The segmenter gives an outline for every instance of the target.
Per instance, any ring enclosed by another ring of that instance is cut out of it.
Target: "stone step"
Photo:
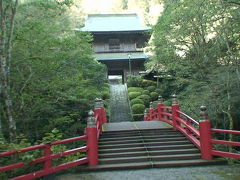
[[[161,142],[170,141],[185,140],[186,138],[187,137],[182,137],[166,138],[147,138],[145,139],[144,137],[144,139],[140,137],[139,138],[127,140],[119,140],[105,141],[101,141],[100,140],[99,145],[109,145],[120,144],[135,143],[148,142],[146,143],[155,142]]]
[[[165,155],[172,154],[170,155],[179,154],[184,154],[199,153],[199,150],[196,148],[193,148],[189,149],[184,149],[168,150],[163,150],[153,151],[149,151],[131,152],[125,153],[127,152],[113,153],[103,153],[99,154],[99,158],[115,158],[122,157],[134,157],[147,155],[149,154],[151,156],[161,155]]]
[[[149,156],[145,156],[133,157],[129,157],[111,158],[100,158],[99,161],[100,164],[113,164],[124,163],[139,162],[156,161],[163,161],[180,160],[195,159],[199,159],[201,158],[201,154],[200,153],[196,153],[194,154],[183,154],[171,155],[167,155]]]
[[[147,146],[145,147],[158,146],[163,146],[172,145],[176,145],[191,144],[188,140],[180,140],[182,141],[177,141],[161,142],[157,142],[149,143],[145,142],[135,143],[119,144],[107,145],[99,145],[99,149],[100,151],[104,149],[119,149],[123,148],[138,147],[142,147]]]
[[[147,135],[165,135],[176,134],[180,135],[181,134],[180,132],[172,131],[161,131],[157,132],[157,131],[155,132],[138,132],[120,133],[112,134],[102,133],[100,136],[100,138],[111,137],[121,137],[132,136]]]
[[[195,146],[193,144],[189,143],[190,144],[178,145],[174,145],[158,146],[148,146],[147,149],[149,151],[166,150],[179,149],[185,149],[194,148]],[[123,152],[121,153],[125,152],[127,153],[128,152],[145,151],[146,151],[146,147],[128,147],[126,148],[110,149],[99,149],[99,152],[100,154],[105,153],[114,153]]]
[[[134,169],[153,168],[157,167],[161,168],[172,167],[193,166],[212,165],[216,165],[226,164],[226,161],[221,159],[208,160],[196,159],[191,159],[187,160],[182,160],[164,161],[153,161],[141,162],[135,163],[137,162],[132,163],[128,163],[110,164],[100,164],[94,167],[88,167],[81,169],[86,171],[101,170],[123,170]]]
[[[130,136],[116,137],[100,137],[99,142],[114,141],[130,140],[139,139],[139,138],[148,139],[164,138],[170,138],[181,137],[185,137],[181,134],[168,134],[166,135],[144,135],[140,136],[138,135],[134,136]]]
[[[143,132],[147,132],[145,133],[150,132],[158,132],[167,131],[174,132],[172,131],[176,132],[176,131],[172,129],[174,128],[163,128],[161,129],[140,129],[124,130],[108,131],[103,131],[104,134],[111,134],[126,133],[130,133]]]

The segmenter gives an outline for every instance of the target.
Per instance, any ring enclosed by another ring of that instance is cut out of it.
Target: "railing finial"
[[[150,102],[150,104],[149,108],[152,109],[153,107],[153,102]]]
[[[94,107],[95,109],[102,108],[103,107],[103,103],[101,98],[97,98],[95,99],[95,103]]]
[[[159,95],[158,98],[158,104],[163,104],[163,99],[161,95]]]
[[[173,94],[172,97],[172,105],[174,105],[178,104],[177,98],[176,94]]]
[[[94,113],[91,109],[88,113],[87,126],[88,127],[92,127],[96,126],[96,121],[94,117]]]
[[[200,113],[200,119],[201,121],[208,120],[208,115],[206,106],[201,106],[200,109],[201,110]]]
[[[148,116],[148,110],[146,108],[144,111],[144,116]]]

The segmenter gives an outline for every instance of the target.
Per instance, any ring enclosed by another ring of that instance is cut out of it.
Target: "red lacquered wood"
[[[157,108],[158,110],[158,120],[162,120],[163,116],[162,117],[162,112],[164,112],[164,104],[158,104]]]
[[[212,150],[212,155],[217,156],[225,157],[237,159],[240,159],[240,154],[238,153],[223,152],[223,151]]]
[[[0,167],[0,172],[10,171],[10,170],[23,167],[24,166],[26,165],[22,162],[18,162],[20,163],[17,163],[5,166]]]
[[[197,125],[199,125],[199,122],[198,122],[189,116],[184,113],[180,111],[177,111],[179,114],[185,117],[191,121],[192,122],[196,124]]]
[[[178,117],[176,118],[179,123],[184,125],[185,127],[186,125],[186,128],[197,136],[199,137],[200,135],[199,131],[194,127],[190,124],[186,124],[188,123],[181,118]]]
[[[200,148],[200,142],[196,137],[191,134],[188,134],[186,130],[187,129],[185,129],[182,127],[178,125],[177,125],[176,129],[186,136],[199,150]]]
[[[233,146],[240,146],[240,142],[228,141],[224,140],[220,140],[212,139],[211,142],[217,144],[223,144]]]
[[[224,133],[233,134],[240,135],[240,131],[232,130],[218,129],[216,129],[212,128],[211,131],[215,133]]]
[[[211,150],[212,152],[211,135],[211,124],[209,120],[203,120],[205,121],[201,121],[199,125],[200,137],[201,151],[202,155],[202,159],[211,160],[212,158],[212,154]]]
[[[55,154],[53,154],[48,157],[46,157],[44,156],[36,159],[31,162],[30,163],[30,164],[34,164],[43,162],[50,159],[54,159],[58,158],[72,154],[74,154],[78,152],[86,152],[87,150],[87,146],[85,146],[83,147],[77,148],[69,150]]]
[[[95,127],[87,127],[87,147],[88,149],[87,156],[89,160],[89,166],[96,166],[98,163],[98,135],[97,128]]]
[[[44,167],[43,168],[47,170],[48,169],[52,167],[52,159],[51,159],[47,157],[51,156],[52,155],[51,146],[50,144],[46,144],[46,148],[44,150],[44,155],[47,159],[48,158],[48,159],[44,162]]]
[[[17,150],[6,152],[0,153],[0,157],[8,156],[11,155],[15,154],[20,153],[31,151],[38,149],[41,149],[46,147],[46,145],[44,144],[39,144],[41,145],[37,145],[29,147],[24,148]]]
[[[150,121],[153,120],[154,109],[152,108],[150,108],[149,111],[149,119]]]
[[[65,163],[60,165],[49,168],[49,169],[37,171],[33,173],[31,173],[17,177],[9,179],[11,180],[30,180],[36,178],[37,178],[48,175],[53,173],[58,172],[62,170],[74,167],[79,165],[86,164],[88,162],[88,158],[83,158],[76,160],[72,162]]]
[[[51,145],[56,145],[66,143],[68,143],[80,140],[86,140],[87,136],[86,138],[86,135],[81,136],[77,137],[76,137],[62,140],[53,142],[52,141]]]

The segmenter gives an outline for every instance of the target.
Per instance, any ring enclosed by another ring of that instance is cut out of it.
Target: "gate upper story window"
[[[109,50],[120,50],[120,40],[118,39],[109,39]]]

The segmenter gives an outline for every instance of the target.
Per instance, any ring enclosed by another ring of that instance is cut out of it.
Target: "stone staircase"
[[[201,155],[198,149],[188,140],[179,132],[175,131],[170,128],[164,128],[160,129],[138,129],[132,130],[110,131],[103,132],[100,137],[99,142],[99,165],[92,167],[88,169],[95,170],[126,169],[132,168],[133,169],[141,168],[162,167],[170,167],[202,165],[207,165],[214,164],[225,163],[225,161],[215,159],[210,161],[202,160]]]

